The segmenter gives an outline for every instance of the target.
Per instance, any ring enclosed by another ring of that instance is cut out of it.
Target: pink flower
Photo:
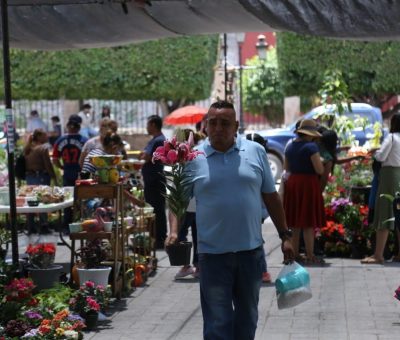
[[[169,152],[168,150],[167,156],[167,160],[168,164],[172,164],[171,165],[177,162],[178,158],[178,152],[175,150],[170,150]]]
[[[86,281],[85,284],[86,287],[90,288],[94,288],[95,286],[94,282],[90,281]]]

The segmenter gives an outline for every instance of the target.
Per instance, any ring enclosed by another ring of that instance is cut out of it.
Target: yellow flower
[[[64,335],[64,329],[62,328],[58,328],[56,329],[56,333],[59,337],[60,336]]]

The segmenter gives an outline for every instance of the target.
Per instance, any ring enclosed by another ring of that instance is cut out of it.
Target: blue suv
[[[268,155],[272,172],[275,180],[279,179],[283,170],[284,152],[287,142],[296,136],[294,132],[296,123],[296,121],[285,128],[271,129],[259,131],[257,132],[266,139],[268,143]],[[373,126],[375,122],[379,122],[382,126],[382,117],[381,110],[368,104],[360,103],[351,103],[352,112],[347,111],[344,114],[349,117],[354,119],[357,117],[366,118],[368,122],[366,129],[358,128],[351,132],[355,135],[355,139],[359,141],[359,145],[363,145],[368,140],[373,137]],[[324,106],[318,106],[300,118],[303,119],[312,119],[324,112],[332,112],[333,108],[329,105],[326,109]]]

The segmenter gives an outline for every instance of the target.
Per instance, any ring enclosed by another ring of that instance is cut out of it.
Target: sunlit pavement
[[[385,263],[385,265],[361,265],[359,260],[333,258],[329,258],[323,267],[307,267],[311,275],[312,299],[292,309],[278,310],[273,284],[264,285],[261,290],[259,309],[259,319],[256,339],[287,340],[393,340],[400,339],[400,302],[393,297],[394,291],[400,284],[400,263]],[[192,278],[176,281],[174,277],[179,268],[170,266],[164,250],[157,253],[159,261],[159,269],[154,277],[150,277],[145,286],[139,288],[127,298],[121,300],[108,316],[108,320],[100,323],[97,332],[85,333],[85,339],[121,339],[125,340],[142,339],[149,340],[176,339],[189,340],[202,339],[202,318],[200,306],[198,281]],[[263,226],[268,267],[271,274],[274,279],[282,267],[282,258],[279,238],[269,219]],[[66,246],[58,246],[56,259],[57,263],[68,263],[70,254]],[[24,252],[25,246],[21,243],[20,252]]]

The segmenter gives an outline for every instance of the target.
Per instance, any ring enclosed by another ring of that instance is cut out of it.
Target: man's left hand
[[[295,257],[294,249],[292,243],[290,239],[284,239],[282,242],[281,248],[284,255],[284,262],[287,263],[287,262],[290,263],[294,261]]]

